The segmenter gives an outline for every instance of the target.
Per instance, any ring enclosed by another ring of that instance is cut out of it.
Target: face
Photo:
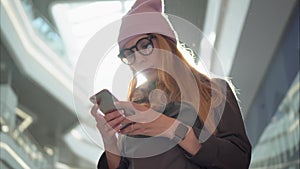
[[[157,75],[155,69],[150,69],[158,66],[155,65],[158,65],[160,61],[160,58],[155,50],[156,47],[157,49],[157,40],[153,35],[149,35],[145,34],[143,35],[139,35],[130,40],[128,43],[126,43],[122,51],[123,52],[123,56],[121,57],[125,57],[127,58],[125,62],[128,61],[131,63],[129,65],[134,72],[138,72],[143,74],[148,80],[150,79],[154,79]]]

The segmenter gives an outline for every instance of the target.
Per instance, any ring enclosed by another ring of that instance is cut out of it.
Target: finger
[[[123,116],[124,112],[123,114],[124,111],[122,110],[118,110],[120,111],[114,111],[110,113],[106,114],[105,113],[104,119],[108,122],[112,120],[121,116]]]
[[[126,134],[129,136],[133,136],[140,135],[147,135],[145,134],[140,130],[135,130]]]
[[[130,116],[126,116],[126,117],[128,120],[140,123],[149,123],[154,121],[159,118],[162,114],[155,111],[151,109],[152,110],[147,110],[147,111],[142,113],[138,113],[134,115]]]
[[[143,112],[149,109],[149,108],[141,104],[133,103],[135,102],[123,101],[116,101],[118,102],[114,102],[115,106],[117,109],[121,109],[130,110],[136,112]]]
[[[131,102],[123,101],[116,101],[118,102],[114,102],[115,107],[118,109],[132,109],[132,105]]]
[[[115,119],[108,122],[106,123],[109,125],[113,128],[116,128],[117,126],[121,126],[120,125],[124,119],[126,117],[122,116],[117,117],[119,118],[115,118]]]
[[[121,124],[120,130],[122,130],[133,124],[135,122],[130,122],[124,123],[124,120]]]
[[[94,116],[95,119],[97,123],[102,123],[102,124],[106,123],[106,120],[105,120],[103,115],[98,112],[96,112]]]
[[[124,102],[120,101],[122,102],[114,102],[115,106],[119,109],[120,108],[124,109],[126,118],[128,118],[128,120],[140,123],[146,123],[151,122],[158,118],[161,114],[161,113],[155,111],[144,106],[136,104],[132,102]]]
[[[119,102],[114,102],[115,106],[117,109],[121,109],[124,110],[124,115],[127,117],[132,116],[138,114],[140,113],[135,113],[140,111],[138,110],[136,105],[138,104],[135,105],[135,103],[126,101],[117,101]],[[139,107],[143,107],[145,106],[141,106]]]
[[[128,117],[124,116],[124,119],[122,123],[125,124],[131,123],[136,121],[134,121],[130,120]]]
[[[97,123],[100,123],[105,124],[106,123],[106,119],[105,121],[104,116],[99,113],[98,112],[95,116],[95,119]]]
[[[127,133],[127,135],[133,136],[136,135],[155,136],[153,137],[159,136],[161,135],[161,131],[155,131],[153,128],[149,127],[147,123],[138,123],[134,124],[132,128],[133,128],[132,130]]]
[[[96,104],[95,103],[91,109],[91,111],[90,111],[92,116],[96,117],[96,116],[98,113],[98,105]]]
[[[137,125],[135,124],[137,123],[131,123],[130,125],[120,131],[122,134],[130,134],[134,132],[135,130],[139,130],[139,126]]]
[[[116,126],[115,126],[114,130],[117,132],[121,132],[120,131],[122,127],[122,125],[120,124]]]
[[[103,115],[99,113],[98,105],[96,104],[92,107],[91,112],[91,113],[97,122],[98,123],[104,123],[102,124],[106,123],[106,120],[105,120]]]
[[[115,132],[111,126],[109,124],[105,123],[104,124],[102,123],[97,123],[97,127],[101,134],[106,135],[106,136],[109,135],[116,133]]]

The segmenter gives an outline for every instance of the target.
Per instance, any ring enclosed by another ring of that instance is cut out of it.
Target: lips
[[[147,68],[137,72],[137,74],[142,74],[146,76],[146,75],[151,73],[151,74],[155,72],[157,70],[151,67],[149,68]]]

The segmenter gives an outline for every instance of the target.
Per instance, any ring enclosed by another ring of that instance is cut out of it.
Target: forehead
[[[138,35],[129,40],[124,46],[124,48],[129,48],[135,45],[138,40],[140,39],[149,36],[146,34],[141,34],[143,35]]]

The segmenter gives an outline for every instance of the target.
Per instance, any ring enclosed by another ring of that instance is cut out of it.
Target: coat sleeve
[[[108,166],[108,165],[105,152],[101,155],[101,156],[99,160],[97,165],[97,169],[109,169]]]
[[[106,156],[105,151],[101,156],[99,160],[97,165],[97,169],[109,169]],[[119,165],[117,169],[127,169],[129,164],[128,159],[121,156],[121,159]]]
[[[235,96],[232,91],[227,82],[226,84],[227,92],[225,105],[224,110],[219,123],[216,130],[216,134],[211,136],[203,143],[199,151],[193,156],[187,155],[187,158],[199,166],[206,168],[235,169],[248,169],[251,157],[251,145],[246,134],[243,121],[238,103],[237,102]],[[193,128],[196,134],[197,136],[197,131]],[[200,133],[200,129],[198,129],[198,133]],[[202,130],[202,132],[206,130]]]

